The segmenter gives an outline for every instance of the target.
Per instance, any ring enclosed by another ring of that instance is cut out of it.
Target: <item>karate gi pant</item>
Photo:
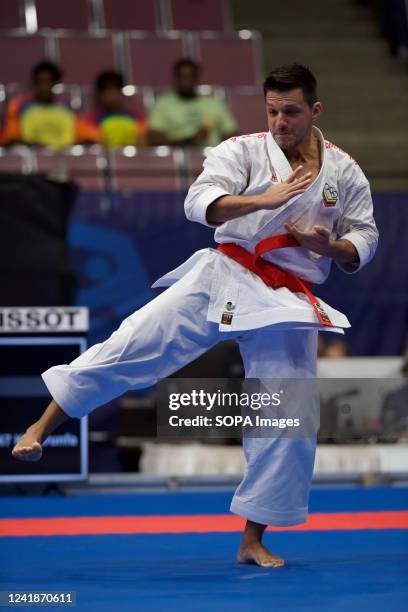
[[[55,366],[43,373],[43,378],[53,398],[69,416],[79,418],[86,415],[99,406],[128,391],[149,387],[178,370],[223,340],[236,340],[239,344],[247,378],[310,378],[315,376],[317,348],[317,329],[284,329],[278,325],[236,332],[220,332],[217,324],[206,320],[211,280],[206,274],[198,275],[190,272],[156,298],[124,320],[120,326],[105,342],[94,345],[69,364]],[[293,438],[281,436],[270,438],[243,438],[243,448],[247,463],[245,474],[232,500],[231,511],[258,523],[274,525],[296,525],[307,519],[309,493],[313,470],[316,444],[316,436],[304,438]]]

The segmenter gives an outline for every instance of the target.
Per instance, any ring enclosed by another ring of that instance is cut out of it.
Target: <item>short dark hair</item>
[[[95,81],[95,90],[99,93],[109,88],[113,87],[118,89],[122,89],[124,85],[124,79],[121,73],[114,71],[104,71],[99,73]]]
[[[32,79],[35,80],[40,72],[48,72],[51,74],[52,78],[55,83],[61,81],[63,75],[62,71],[59,66],[47,60],[44,60],[34,65],[31,72]]]
[[[189,58],[183,58],[176,61],[173,65],[173,71],[176,75],[183,67],[190,67],[195,73],[199,72],[200,68],[199,64],[193,60]]]
[[[318,100],[317,91],[317,83],[316,79],[310,70],[301,64],[293,63],[291,64],[278,67],[272,70],[264,81],[263,88],[265,98],[268,91],[278,91],[283,92],[298,88],[302,90],[306,102],[311,106]]]

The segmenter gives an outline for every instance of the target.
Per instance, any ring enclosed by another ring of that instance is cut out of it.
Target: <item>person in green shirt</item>
[[[237,127],[236,123],[224,102],[215,97],[207,95],[198,95],[197,90],[200,68],[197,63],[189,59],[181,59],[173,65],[173,76],[174,90],[160,95],[150,112],[148,119],[149,135],[149,144],[155,146],[160,145],[183,146],[214,146],[233,135]]]

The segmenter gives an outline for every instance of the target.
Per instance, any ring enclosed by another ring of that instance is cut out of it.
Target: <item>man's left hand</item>
[[[323,226],[315,225],[311,230],[305,231],[300,230],[294,223],[288,222],[285,226],[286,230],[294,237],[295,237],[301,246],[309,250],[324,256],[330,257],[337,262],[340,267],[345,271],[350,273],[356,271],[359,266],[359,255],[357,250],[353,243],[346,239],[330,240],[331,232]]]
[[[330,238],[331,232],[326,228],[316,224],[311,230],[303,231],[298,228],[294,223],[289,222],[284,226],[287,230],[299,243],[303,247],[309,250],[325,256],[331,256],[331,247],[333,242]]]

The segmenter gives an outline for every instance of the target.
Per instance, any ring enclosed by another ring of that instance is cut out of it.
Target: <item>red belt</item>
[[[291,292],[300,292],[305,293],[315,312],[321,324],[330,327],[334,326],[327,314],[311,291],[312,287],[312,283],[302,280],[291,272],[283,270],[274,264],[263,259],[262,255],[274,249],[300,246],[299,242],[289,234],[281,234],[269,237],[259,242],[256,246],[254,255],[242,247],[233,243],[228,243],[220,244],[217,249],[259,276],[265,284],[275,289],[283,287],[287,287]]]

